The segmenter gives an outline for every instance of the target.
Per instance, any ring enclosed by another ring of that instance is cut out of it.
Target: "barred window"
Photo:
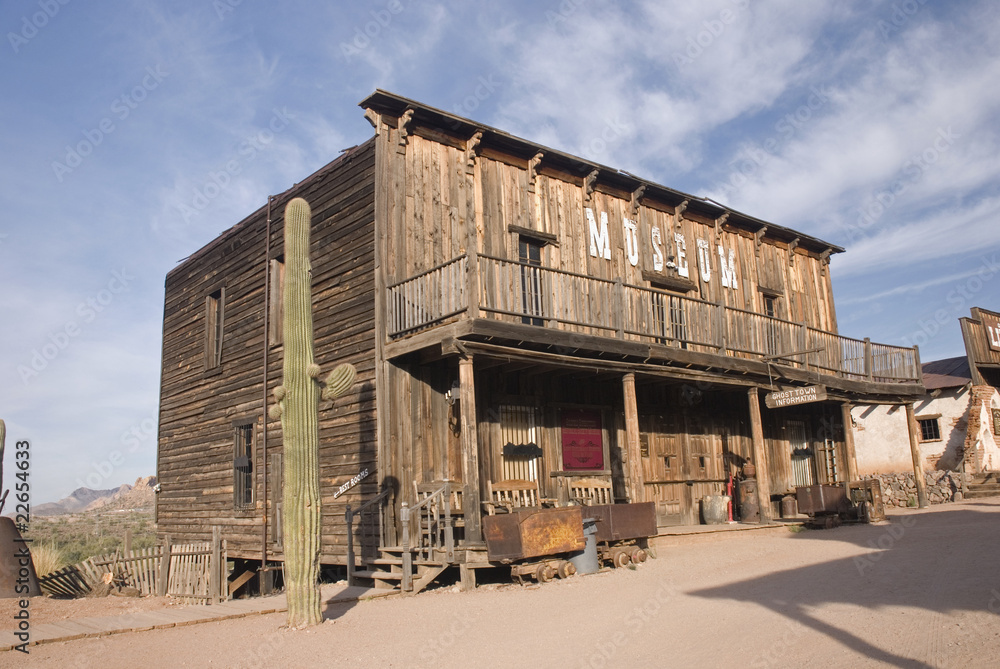
[[[938,417],[918,419],[918,423],[921,431],[921,441],[934,441],[941,440],[941,437]]]
[[[239,511],[253,508],[254,501],[253,488],[254,433],[254,422],[247,422],[234,426],[234,459],[233,463],[234,475],[234,508]]]

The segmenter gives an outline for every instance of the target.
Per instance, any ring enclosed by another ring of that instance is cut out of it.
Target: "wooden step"
[[[402,558],[379,558],[372,561],[371,564],[378,565],[385,565],[402,566],[403,562]],[[439,560],[424,560],[415,559],[410,562],[415,566],[443,566],[445,563]]]

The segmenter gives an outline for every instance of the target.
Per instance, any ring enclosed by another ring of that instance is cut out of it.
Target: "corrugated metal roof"
[[[944,388],[961,387],[971,382],[971,373],[966,356],[962,356],[923,363],[922,367],[924,386],[929,390]]]

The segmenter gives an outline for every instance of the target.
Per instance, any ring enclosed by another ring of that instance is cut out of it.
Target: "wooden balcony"
[[[913,384],[922,382],[916,349],[879,344],[852,338],[753,312],[653,289],[484,255],[461,256],[387,287],[387,332],[392,341],[449,321],[471,317],[525,324],[589,335],[664,345],[696,352],[775,363],[858,381]]]

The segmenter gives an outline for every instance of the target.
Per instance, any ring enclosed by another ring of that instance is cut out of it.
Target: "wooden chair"
[[[592,478],[584,478],[571,480],[569,487],[570,491],[570,499],[579,503],[585,506],[613,504],[612,484],[604,480]]]
[[[494,483],[487,481],[488,495],[489,501],[482,502],[489,515],[495,515],[497,510],[509,513],[516,509],[533,508],[538,508],[540,504],[539,486],[537,482],[517,479],[513,479]]]

